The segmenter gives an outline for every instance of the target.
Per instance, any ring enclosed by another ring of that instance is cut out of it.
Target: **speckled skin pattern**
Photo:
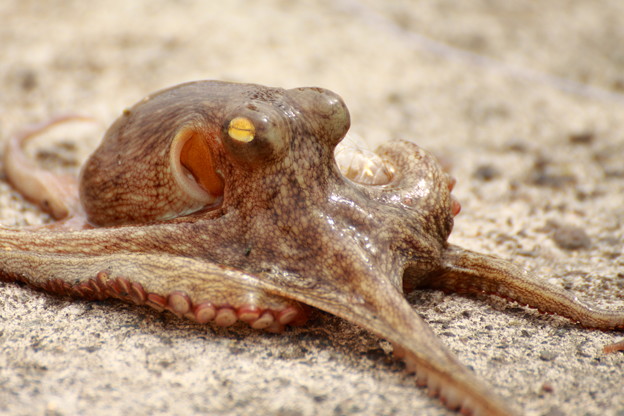
[[[341,173],[334,159],[334,149],[347,132],[350,123],[348,109],[337,94],[318,88],[281,89],[249,84],[202,81],[177,86],[149,96],[128,110],[110,127],[102,143],[83,168],[80,183],[37,170],[23,155],[21,145],[46,125],[16,137],[5,147],[5,171],[15,187],[62,220],[51,225],[26,229],[0,228],[0,268],[3,279],[23,282],[57,294],[94,299],[113,297],[165,310],[200,322],[228,326],[241,319],[255,328],[280,331],[288,324],[303,324],[313,307],[340,316],[390,341],[410,372],[449,408],[465,414],[502,416],[518,413],[452,356],[404,298],[404,292],[426,287],[463,293],[492,293],[547,312],[558,314],[589,328],[624,329],[624,313],[593,310],[567,294],[503,260],[462,249],[447,243],[459,205],[450,197],[454,182],[431,155],[410,142],[394,141],[379,147],[374,168],[385,168],[391,173],[383,183],[356,182]]]

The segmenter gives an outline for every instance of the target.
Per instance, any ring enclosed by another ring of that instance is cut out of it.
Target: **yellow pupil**
[[[251,121],[244,117],[236,117],[230,121],[228,128],[228,135],[233,139],[237,141],[247,143],[251,142],[254,138],[255,134],[255,128]]]

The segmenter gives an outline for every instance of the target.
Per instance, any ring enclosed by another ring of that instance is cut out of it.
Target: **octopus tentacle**
[[[367,191],[374,197],[386,204],[401,204],[412,208],[425,210],[434,207],[448,205],[449,191],[454,186],[454,179],[448,174],[442,170],[434,156],[414,143],[402,140],[392,140],[381,145],[374,151],[382,163],[389,167],[385,168],[393,171],[391,179],[385,184],[367,187]],[[403,197],[397,199],[397,195]],[[376,166],[380,163],[376,161]]]
[[[435,336],[427,325],[413,310],[396,287],[387,281],[387,277],[356,262],[332,268],[329,259],[324,261],[330,270],[341,270],[358,279],[342,279],[334,284],[329,276],[317,281],[314,288],[287,286],[267,276],[258,277],[232,268],[208,262],[203,259],[164,254],[161,241],[153,241],[154,253],[146,255],[148,240],[139,237],[150,235],[149,226],[137,227],[127,226],[103,231],[99,229],[71,232],[52,232],[48,233],[10,230],[0,230],[0,246],[5,251],[0,259],[0,270],[4,270],[4,279],[24,281],[33,286],[62,295],[99,299],[113,297],[163,310],[203,323],[211,321],[224,326],[234,323],[237,319],[249,322],[252,327],[278,331],[285,325],[304,322],[307,315],[299,301],[349,320],[387,339],[397,346],[397,355],[405,360],[408,370],[415,373],[419,384],[428,387],[431,394],[439,396],[448,408],[478,415],[514,415],[505,403],[491,396],[491,390],[464,367]],[[173,233],[171,225],[152,225],[160,228],[159,235],[168,230]],[[343,248],[345,255],[351,251]],[[185,224],[177,224],[177,230]]]
[[[533,274],[506,261],[501,259],[467,250],[451,245],[444,252],[442,262],[442,272],[428,280],[426,285],[433,288],[463,293],[487,293],[510,299],[527,306],[537,309],[542,312],[559,315],[588,328],[607,330],[624,329],[624,311],[610,311],[596,309],[583,304],[576,297],[565,292],[561,289],[545,282]]]
[[[620,351],[624,351],[624,340],[619,340],[621,341],[604,346],[603,351],[605,353],[612,353]]]
[[[33,126],[10,138],[5,144],[3,156],[4,169],[8,179],[15,188],[28,199],[40,205],[43,210],[50,213],[56,220],[81,213],[82,209],[78,193],[78,180],[72,176],[52,173],[37,166],[24,152],[24,148],[29,140],[62,123],[73,121],[95,121],[91,118],[77,115],[66,115],[56,117],[42,123]]]
[[[449,207],[453,216],[457,215],[461,208],[459,203],[450,193],[456,184],[456,180],[442,169],[433,155],[412,142],[401,140],[392,140],[381,145],[373,152],[365,153],[356,149],[339,149],[336,154],[336,160],[341,173],[350,180],[361,185],[365,185],[364,190],[369,196],[387,205],[399,205],[414,210],[432,210],[436,211],[441,207]],[[438,216],[444,219],[443,224],[447,221],[447,215]]]
[[[435,335],[431,329],[412,308],[398,289],[386,281],[372,270],[367,270],[365,266],[354,263],[349,271],[358,276],[357,282],[352,278],[335,287],[329,282],[323,282],[330,287],[318,288],[312,293],[290,287],[287,293],[290,298],[296,299],[350,321],[389,341],[394,345],[395,355],[405,361],[408,372],[415,373],[419,385],[428,388],[430,395],[439,397],[443,404],[451,410],[460,411],[464,414],[487,416],[512,416],[518,414],[509,404],[493,395],[491,387],[480,380],[462,364]]]
[[[111,297],[138,304],[144,304],[160,311],[167,310],[181,317],[185,317],[200,323],[212,321],[221,326],[228,326],[240,320],[257,329],[281,330],[286,324],[302,324],[307,318],[307,310],[300,303],[270,293],[264,289],[265,285],[256,277],[228,267],[207,263],[200,260],[176,256],[152,255],[134,253],[92,256],[46,253],[33,254],[25,251],[8,251],[0,259],[1,280],[21,281],[38,288],[64,296],[92,299],[105,299]]]

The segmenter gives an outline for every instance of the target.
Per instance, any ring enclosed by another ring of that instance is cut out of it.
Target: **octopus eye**
[[[273,162],[281,158],[285,152],[290,138],[290,132],[283,116],[267,105],[260,104],[236,109],[232,117],[226,117],[223,126],[223,146],[233,160],[249,167],[262,165]]]
[[[254,140],[256,134],[254,125],[248,118],[244,117],[236,117],[230,121],[227,131],[230,138],[239,142],[248,143]]]

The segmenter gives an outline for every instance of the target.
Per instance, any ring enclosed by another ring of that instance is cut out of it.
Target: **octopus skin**
[[[337,94],[321,88],[286,89],[215,81],[185,83],[150,95],[124,112],[107,131],[102,143],[84,165],[79,179],[60,176],[40,169],[24,155],[23,147],[29,138],[65,119],[58,119],[15,136],[4,147],[4,169],[10,182],[24,195],[38,203],[59,221],[49,225],[21,228],[0,227],[0,275],[3,280],[20,281],[54,294],[97,300],[111,297],[171,312],[198,322],[227,326],[242,320],[254,328],[280,332],[288,325],[303,325],[314,308],[339,316],[392,342],[395,356],[404,360],[408,371],[448,408],[469,415],[506,416],[520,413],[507,401],[492,394],[491,388],[457,360],[404,298],[405,291],[429,288],[466,294],[489,293],[564,317],[583,326],[604,330],[624,330],[624,312],[591,309],[569,294],[506,261],[447,243],[459,205],[450,194],[456,181],[444,172],[433,156],[409,141],[390,141],[379,147],[373,156],[354,157],[339,167],[333,151],[351,126],[347,107]],[[605,351],[622,350],[620,342]]]

